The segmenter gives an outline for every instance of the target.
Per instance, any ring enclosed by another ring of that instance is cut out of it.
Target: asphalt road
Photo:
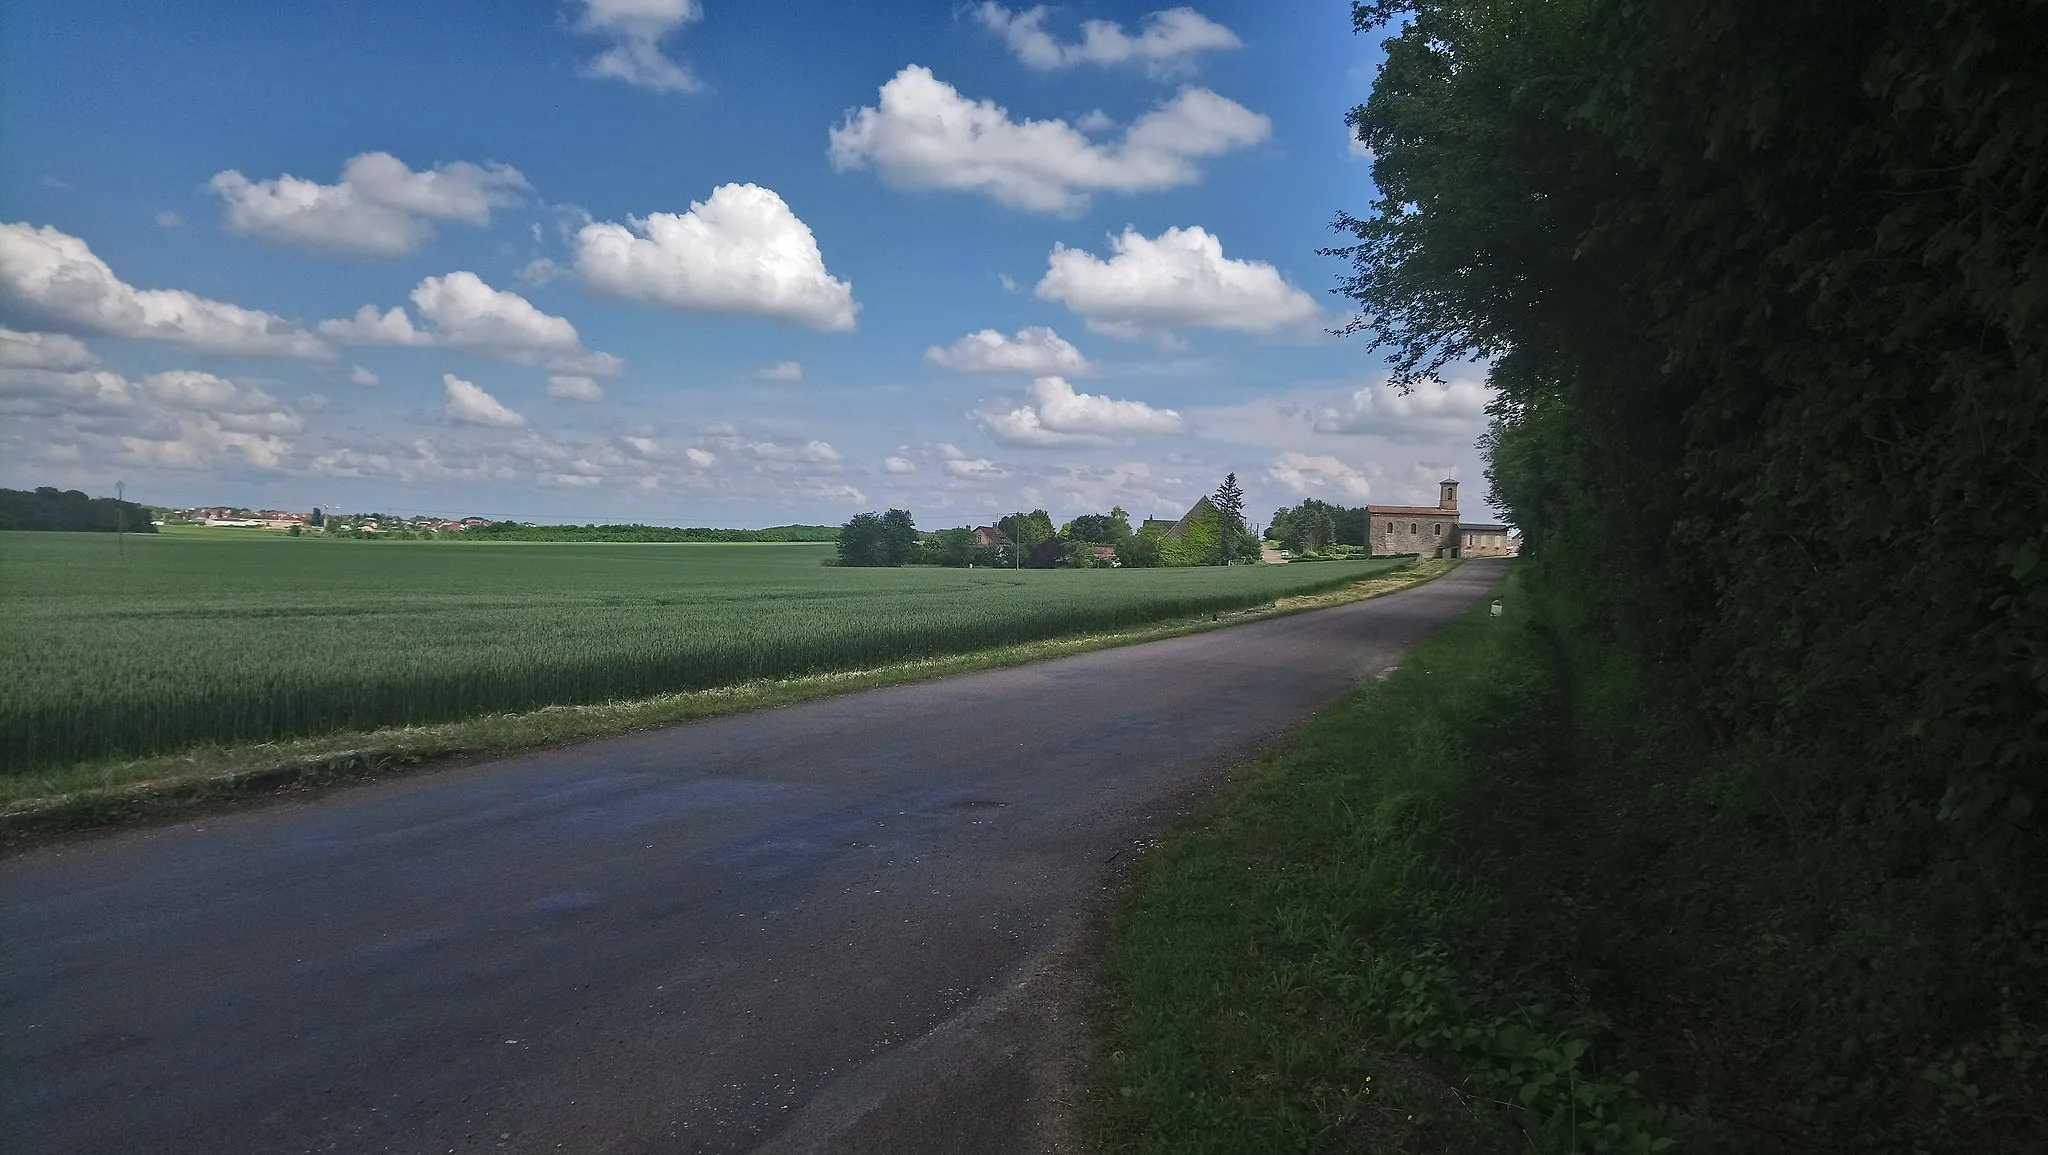
[[[1501,574],[1501,563],[1476,561],[1434,583],[1372,601],[1214,632],[596,741],[25,852],[0,865],[0,1141],[9,1153],[407,1152],[1048,1151],[1074,1147],[1068,1083],[1078,1038],[1060,975],[1109,878],[1194,790],[1467,607]]]

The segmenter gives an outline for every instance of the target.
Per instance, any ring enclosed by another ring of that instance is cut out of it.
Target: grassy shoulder
[[[457,756],[495,755],[650,727],[791,704],[843,693],[1013,665],[1193,633],[1375,597],[1435,579],[1453,568],[1456,562],[1419,560],[1392,572],[1312,594],[1280,598],[1263,606],[1165,621],[1132,629],[1082,634],[857,670],[753,681],[727,687],[596,704],[555,706],[527,712],[497,714],[444,724],[337,733],[299,740],[193,748],[177,755],[86,763],[50,771],[0,776],[0,841],[39,833],[108,825],[286,788],[327,785]]]
[[[1966,865],[1899,862],[1872,854],[1871,824],[1906,819],[1881,813],[1831,836],[1842,800],[1774,798],[1759,754],[1697,744],[1642,692],[1640,679],[1535,616],[1511,577],[1500,619],[1481,608],[1419,647],[1402,668],[1321,714],[1280,751],[1252,767],[1237,790],[1200,808],[1147,860],[1115,922],[1103,961],[1104,1035],[1095,1110],[1105,1152],[1373,1151],[1378,1152],[2016,1152],[2048,1149],[2048,927],[2005,918]]]

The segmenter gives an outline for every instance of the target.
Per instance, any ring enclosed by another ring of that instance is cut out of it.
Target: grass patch
[[[1084,634],[860,669],[752,681],[730,686],[602,703],[562,705],[425,726],[389,727],[277,742],[198,746],[173,755],[82,764],[43,772],[0,775],[0,838],[103,825],[287,787],[324,785],[454,756],[499,754],[649,727],[790,704],[842,693],[1012,665],[1194,633],[1373,597],[1429,581],[1449,571],[1457,563],[1426,561],[1313,594],[1283,598],[1252,608],[1207,613],[1128,629]]]
[[[349,731],[429,725],[566,704],[595,704],[914,661],[1248,608],[1388,572],[1404,564],[1387,558],[1325,567],[1245,566],[1141,570],[872,569],[825,567],[831,545],[393,542],[370,545],[259,534],[229,541],[151,534],[120,545],[104,533],[0,533],[0,774],[42,771],[86,762],[174,753],[197,745],[277,741]]]
[[[1888,850],[1903,814],[1842,814],[1856,799],[1773,797],[1768,752],[1697,743],[1679,721],[1685,711],[1645,696],[1641,679],[1591,646],[1564,642],[1510,579],[1501,619],[1477,609],[1418,648],[1399,671],[1319,715],[1282,750],[1250,768],[1237,791],[1201,807],[1145,862],[1104,953],[1104,1055],[1094,1107],[1105,1152],[2026,1152],[2048,1150],[2048,922],[1963,861],[1909,861]]]

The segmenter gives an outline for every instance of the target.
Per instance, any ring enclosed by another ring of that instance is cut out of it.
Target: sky
[[[772,0],[352,0],[348,3],[12,0],[0,9],[0,486],[54,485],[149,502],[714,526],[841,522],[856,512],[902,506],[933,529],[1043,506],[1059,521],[1119,504],[1136,517],[1175,517],[1234,471],[1254,523],[1308,495],[1341,504],[1435,504],[1438,478],[1461,478],[1469,517],[1490,516],[1476,442],[1490,395],[1477,368],[1403,396],[1363,338],[1331,335],[1351,317],[1330,221],[1371,204],[1370,158],[1343,124],[1380,64],[1377,35],[1354,35],[1343,0],[1196,4],[795,3]]]

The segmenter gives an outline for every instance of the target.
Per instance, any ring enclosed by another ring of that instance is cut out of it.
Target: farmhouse
[[[1374,556],[1414,554],[1432,558],[1451,558],[1469,556],[1513,556],[1519,549],[1519,539],[1510,537],[1508,527],[1497,525],[1467,524],[1458,521],[1457,490],[1459,484],[1454,478],[1441,481],[1438,507],[1368,505],[1370,553]]]

